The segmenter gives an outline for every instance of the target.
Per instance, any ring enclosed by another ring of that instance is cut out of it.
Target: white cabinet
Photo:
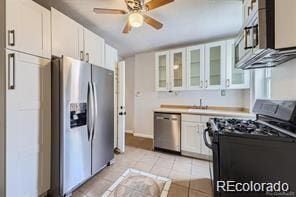
[[[168,91],[170,88],[169,84],[170,76],[170,68],[169,70],[170,62],[170,55],[169,51],[162,51],[164,52],[159,52],[155,54],[155,76],[156,91]]]
[[[171,90],[175,91],[182,90],[185,88],[186,82],[186,74],[185,49],[183,48],[179,49],[175,49],[170,51],[170,67],[169,65],[170,72],[170,76],[171,76],[170,80]]]
[[[84,59],[84,35],[83,37],[84,30],[82,26],[60,12],[53,8],[51,8],[51,12],[52,34],[52,54],[56,56],[61,57],[62,55],[82,60]]]
[[[186,49],[183,48],[159,52],[155,54],[156,78],[156,91],[170,91],[193,90],[204,90],[208,89],[212,90],[229,89],[245,89],[249,88],[249,71],[240,70],[235,68],[234,40],[226,40],[222,41],[216,42],[187,47]]]
[[[7,51],[6,56],[7,83],[6,92],[6,157],[6,197],[38,196],[48,191],[50,187],[50,166],[51,112],[51,68],[49,60],[12,51]]]
[[[165,51],[159,52],[155,54],[156,76],[156,90],[159,91],[178,91],[182,90],[186,88],[186,50],[183,48],[179,49],[176,49],[168,51]]]
[[[104,67],[105,57],[104,52],[105,48],[105,44],[104,39],[103,39],[94,33],[85,28],[84,29],[84,38],[85,56],[85,61],[98,66]]]
[[[250,87],[250,76],[249,71],[247,71],[240,69],[236,69],[235,66],[234,40],[227,40],[227,45],[226,50],[227,48],[226,55],[227,59],[226,60],[226,75],[225,88],[228,89],[246,89]]]
[[[118,54],[117,50],[109,45],[105,44],[105,66],[106,68],[114,71],[117,63],[118,61]]]
[[[182,132],[181,139],[181,149],[183,152],[186,151],[192,153],[196,153],[200,154],[201,152],[201,146],[202,138],[200,127],[200,123],[192,122],[187,122],[183,121],[182,124],[182,129],[181,134]]]
[[[204,159],[210,159],[212,152],[205,144],[203,136],[203,133],[206,127],[206,122],[209,120],[210,116],[193,115],[183,114],[182,113],[182,117],[181,138],[181,153],[184,155],[196,157]],[[206,137],[209,138],[209,136]]]
[[[225,80],[225,76],[226,58],[226,43],[225,41],[221,41],[219,42],[215,42],[207,44],[206,43],[205,50],[205,88],[210,89],[221,89],[221,87]]]
[[[6,0],[6,23],[7,37],[6,48],[13,50],[19,51],[38,56],[42,57],[51,58],[51,45],[50,34],[51,30],[50,25],[50,11],[44,8],[31,0]]]
[[[204,85],[204,74],[205,64],[204,49],[204,45],[198,45],[196,46],[188,47],[187,50],[187,67],[186,65],[187,71],[187,89],[190,90],[196,90],[203,89]]]
[[[105,43],[103,39],[94,33],[85,28],[81,25],[63,14],[55,9],[51,7],[52,33],[52,54],[59,57],[63,55],[67,56],[84,61],[88,62],[95,65],[105,67],[105,57],[104,53],[105,49]]]

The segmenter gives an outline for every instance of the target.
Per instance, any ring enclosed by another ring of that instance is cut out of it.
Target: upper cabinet
[[[84,30],[82,26],[60,12],[53,8],[51,8],[51,12],[52,32],[52,54],[55,56],[61,57],[62,55],[71,57],[77,59],[83,60],[84,58],[84,35],[83,37]]]
[[[85,61],[95,65],[104,67],[105,57],[104,52],[105,44],[104,39],[103,39],[94,33],[84,28],[84,41],[85,53],[85,57],[84,59]]]
[[[156,74],[155,72],[156,79],[155,77],[156,81],[155,83],[156,85],[156,90],[159,91],[167,91],[170,89],[169,80],[170,76],[169,71],[169,67],[170,55],[169,51],[165,51],[163,52],[159,52],[155,54],[155,58]]]
[[[156,91],[169,91],[192,90],[215,89],[244,89],[249,88],[249,71],[240,70],[235,68],[234,44],[234,40],[225,40],[223,41],[215,42],[199,45],[188,47],[185,49],[177,49],[155,53],[156,77]]]
[[[105,44],[105,66],[106,68],[114,71],[116,67],[116,65],[118,61],[118,54],[117,50],[109,45]]]
[[[223,83],[224,79],[225,70],[226,58],[226,45],[225,41],[220,41],[222,42],[216,42],[207,44],[205,47],[205,65],[206,63],[205,72],[205,88],[212,89],[219,89]]]
[[[205,64],[204,49],[204,45],[197,45],[199,46],[188,47],[187,50],[187,89],[191,90],[195,90],[202,89],[204,86],[204,70]]]
[[[51,58],[51,38],[50,34],[51,30],[50,23],[50,11],[44,8],[38,4],[30,0],[6,0],[6,22],[7,38],[6,45],[7,49],[14,50],[30,54],[42,57]]]
[[[250,87],[250,74],[248,70],[244,70],[235,68],[235,54],[234,49],[235,51],[234,42],[236,41],[232,40],[227,40],[226,44],[227,52],[226,50],[227,55],[226,64],[226,75],[225,88],[228,89],[246,89]]]
[[[183,48],[179,49],[176,49],[168,51],[164,51],[156,53],[155,57],[156,73],[156,90],[159,91],[174,91],[183,90],[186,86],[186,54],[186,50]]]
[[[179,49],[171,50],[170,53],[170,67],[169,65],[171,79],[170,80],[171,90],[183,90],[186,84],[186,76],[185,53],[185,49],[183,48]]]
[[[51,8],[52,33],[52,54],[59,57],[63,55],[67,56],[84,61],[88,62],[95,65],[105,67],[105,53],[104,55],[105,47],[105,43],[103,39],[94,33],[85,28],[81,25],[65,15],[53,8]]]

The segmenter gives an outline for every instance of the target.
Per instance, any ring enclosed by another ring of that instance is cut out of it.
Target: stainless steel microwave
[[[273,67],[290,60],[296,57],[296,0],[250,0],[251,2],[250,6],[247,10],[250,12],[245,20],[244,26],[235,43],[235,63],[237,68],[246,69],[252,69],[266,67]]]

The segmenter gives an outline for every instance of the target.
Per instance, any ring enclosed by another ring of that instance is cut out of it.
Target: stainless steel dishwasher
[[[154,113],[154,147],[173,151],[180,152],[181,134],[181,116],[180,114],[160,113]]]

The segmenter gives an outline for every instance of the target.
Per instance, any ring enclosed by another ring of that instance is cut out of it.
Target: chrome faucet
[[[208,106],[203,106],[203,103],[201,98],[200,100],[200,104],[199,108],[202,109],[208,109]]]

